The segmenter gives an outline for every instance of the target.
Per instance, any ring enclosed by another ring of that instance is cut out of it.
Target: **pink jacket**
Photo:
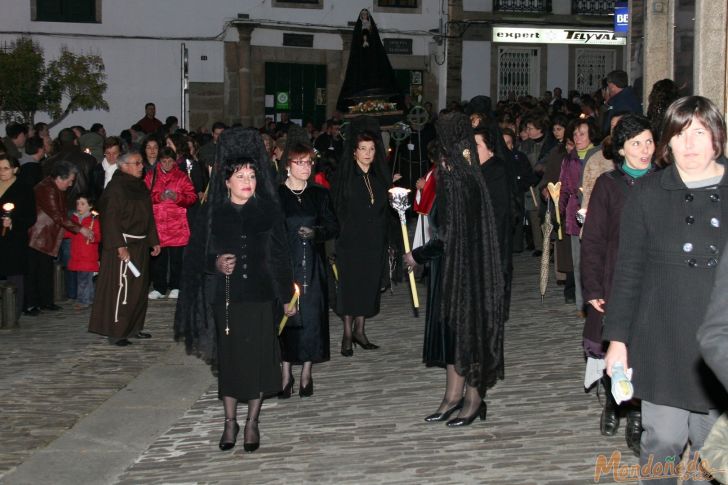
[[[175,163],[169,172],[164,172],[161,167],[161,163],[156,163],[153,171],[149,171],[145,177],[145,182],[151,193],[154,217],[161,247],[173,247],[186,246],[189,240],[190,232],[186,214],[187,208],[196,202],[197,198],[194,188],[186,173],[180,170]],[[175,192],[177,198],[173,200],[168,199],[162,200],[162,194],[168,190]]]

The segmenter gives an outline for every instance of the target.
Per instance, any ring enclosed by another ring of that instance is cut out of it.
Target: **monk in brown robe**
[[[132,344],[127,337],[150,338],[150,334],[142,332],[147,309],[147,296],[149,285],[149,257],[158,255],[160,251],[158,236],[153,216],[150,194],[141,177],[143,171],[142,158],[138,151],[130,151],[119,159],[117,169],[98,202],[103,240],[103,247],[95,297],[88,330],[109,337],[110,343],[120,346]],[[135,276],[135,268],[141,274]]]

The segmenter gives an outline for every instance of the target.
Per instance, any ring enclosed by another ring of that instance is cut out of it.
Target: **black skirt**
[[[261,392],[264,396],[274,394],[280,391],[282,387],[279,349],[277,337],[277,326],[274,320],[273,302],[230,302],[227,320],[229,334],[225,333],[226,324],[225,303],[213,305],[218,339],[218,397],[233,397],[243,402],[260,397]]]

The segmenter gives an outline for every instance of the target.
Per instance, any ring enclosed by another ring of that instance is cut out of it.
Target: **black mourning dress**
[[[429,273],[427,302],[423,349],[423,362],[428,366],[435,366],[444,367],[449,364],[454,364],[455,358],[454,354],[455,340],[452,328],[446,324],[441,314],[441,304],[442,296],[441,292],[442,260],[444,252],[444,244],[438,233],[439,228],[438,213],[438,201],[436,197],[428,216],[432,238],[424,245],[412,250],[412,256],[418,264],[429,264]]]
[[[316,363],[328,361],[330,357],[329,338],[328,297],[324,242],[338,235],[338,225],[331,203],[328,190],[317,185],[310,184],[298,197],[285,185],[279,186],[279,195],[286,222],[287,240],[293,265],[294,279],[300,290],[298,313],[289,319],[281,335],[282,360],[296,364],[301,364],[308,361]],[[298,235],[298,230],[303,226],[315,229],[315,236],[312,240],[303,241]]]
[[[230,396],[243,402],[280,391],[281,387],[280,359],[277,335],[277,319],[292,292],[293,281],[283,215],[275,205],[256,196],[243,205],[236,205],[228,202],[212,214],[211,239],[208,251],[208,270],[215,275],[213,307],[217,332],[219,379],[219,396]],[[215,268],[216,256],[228,253],[237,256],[234,272],[229,276],[229,309],[225,311],[226,291],[225,276]],[[230,333],[224,332],[227,324]]]
[[[386,258],[388,220],[389,214],[388,189],[375,174],[375,165],[371,164],[368,174],[368,179],[374,195],[374,201],[372,205],[365,181],[367,175],[356,165],[348,189],[347,207],[336,211],[345,216],[339,221],[340,233],[336,245],[336,258],[339,275],[339,287],[337,307],[337,314],[344,315],[371,317],[379,313],[381,280]]]

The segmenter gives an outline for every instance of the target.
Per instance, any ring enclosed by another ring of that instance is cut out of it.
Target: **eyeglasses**
[[[313,160],[307,159],[299,159],[297,160],[290,160],[290,162],[295,164],[299,166],[313,166],[314,164]]]
[[[124,164],[129,165],[133,165],[137,167],[144,165],[143,164],[143,163],[139,161],[136,161],[132,162],[121,162]]]

